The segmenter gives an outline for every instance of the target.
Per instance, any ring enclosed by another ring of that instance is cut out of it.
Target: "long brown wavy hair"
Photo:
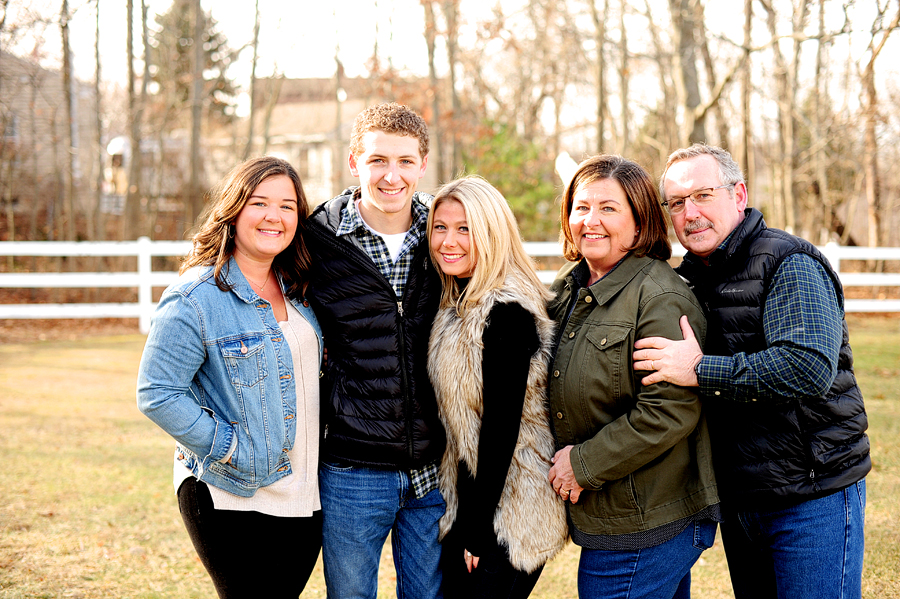
[[[236,166],[211,192],[211,200],[200,219],[202,223],[199,230],[193,237],[193,249],[184,259],[180,272],[195,266],[213,266],[216,285],[225,292],[231,288],[225,281],[228,262],[235,250],[234,222],[257,187],[267,178],[280,175],[287,176],[293,184],[297,196],[298,225],[291,245],[275,257],[272,267],[284,282],[287,296],[294,298],[301,298],[306,285],[310,259],[304,240],[309,207],[298,172],[287,162],[272,155],[250,159]]]

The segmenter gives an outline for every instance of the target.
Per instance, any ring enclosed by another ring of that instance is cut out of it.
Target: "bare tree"
[[[96,106],[95,115],[95,132],[97,168],[95,174],[95,183],[94,214],[88,220],[89,231],[88,235],[90,239],[103,240],[106,236],[105,226],[106,224],[102,204],[104,179],[103,174],[106,153],[103,146],[103,129],[102,122],[103,106],[101,94],[100,23],[100,0],[95,0],[95,39],[94,56],[95,60],[94,93]]]
[[[430,90],[432,105],[432,114],[429,128],[433,139],[433,146],[438,149],[437,155],[431,165],[437,171],[439,183],[449,180],[446,173],[442,139],[443,133],[441,126],[440,93],[440,84],[436,68],[435,57],[437,34],[437,27],[433,0],[421,0],[425,15],[425,34],[428,56]]]
[[[451,112],[451,159],[448,171],[450,178],[457,176],[465,170],[462,156],[462,148],[458,134],[459,126],[463,121],[461,113],[461,103],[457,86],[457,72],[459,53],[459,6],[460,0],[443,0],[442,9],[446,22],[446,35],[447,55],[449,71],[449,81]]]
[[[66,106],[65,117],[65,131],[63,140],[66,149],[63,175],[64,179],[65,234],[67,239],[75,240],[75,223],[76,219],[74,174],[77,157],[75,149],[75,138],[73,131],[75,124],[73,112],[72,75],[71,56],[69,38],[69,17],[68,0],[63,0],[60,15],[60,25],[62,41],[63,69],[63,94]]]
[[[619,17],[620,41],[619,45],[620,59],[619,74],[622,128],[619,149],[621,154],[626,155],[630,153],[630,131],[631,123],[629,93],[629,58],[627,30],[625,24],[625,15],[629,5],[627,0],[621,0]]]
[[[752,181],[752,177],[755,170],[751,147],[751,114],[750,101],[752,89],[751,76],[752,65],[750,60],[751,46],[752,41],[751,36],[753,13],[753,0],[744,0],[743,54],[744,62],[742,69],[741,96],[741,122],[742,120],[740,151],[740,161],[748,181]]]
[[[128,120],[129,130],[129,156],[128,179],[123,216],[123,238],[127,240],[135,239],[140,231],[141,210],[140,203],[141,177],[141,115],[136,93],[136,75],[134,67],[134,9],[133,0],[127,0],[126,7],[127,22],[126,37],[127,67]]]
[[[603,0],[603,7],[601,11],[597,5],[597,0],[588,0],[594,25],[594,43],[596,51],[596,91],[597,95],[596,132],[597,139],[596,144],[596,153],[605,153],[604,137],[606,128],[607,98],[604,48],[606,44],[606,23],[609,11],[609,0]]]
[[[252,152],[254,133],[254,127],[256,116],[256,89],[257,83],[256,72],[258,57],[258,46],[260,27],[260,21],[259,0],[255,0],[255,15],[252,46],[252,56],[249,93],[250,97],[250,105],[248,121],[248,128],[247,141],[242,155],[244,160],[248,159]]]
[[[679,129],[677,115],[679,102],[674,81],[674,57],[668,41],[664,39],[664,33],[654,17],[650,0],[644,0],[645,16],[652,42],[653,54],[652,59],[655,64],[661,97],[655,109],[655,123],[646,123],[653,128],[644,127],[640,141],[656,150],[656,161],[663,163],[673,148],[683,145]]]
[[[779,37],[776,25],[777,15],[773,2],[769,0],[759,0],[767,13],[766,23],[773,41],[771,48],[775,61],[775,71],[779,129],[778,131],[780,159],[776,158],[772,164],[775,175],[775,222],[791,232],[796,231],[796,207],[795,174],[796,164],[795,129],[796,93],[799,86],[799,68],[801,44],[808,39],[803,32],[809,12],[809,0],[792,0],[791,24],[792,28],[791,38],[792,55],[790,61],[786,60],[777,41]]]
[[[335,33],[335,47],[334,51],[335,69],[335,87],[334,91],[336,115],[331,142],[332,148],[332,195],[337,195],[342,190],[341,181],[347,158],[343,153],[343,138],[341,130],[343,119],[343,103],[345,95],[342,82],[344,71],[340,58],[340,33],[338,29]],[[333,8],[334,22],[337,23],[337,4]],[[377,47],[375,53],[377,58]]]
[[[863,88],[863,99],[865,123],[864,128],[864,168],[866,176],[866,195],[868,203],[868,242],[870,246],[880,246],[882,237],[881,224],[882,215],[881,184],[878,162],[878,144],[876,134],[876,125],[878,121],[878,105],[875,80],[875,62],[892,32],[900,25],[900,3],[898,3],[897,13],[886,27],[883,23],[890,4],[887,0],[882,7],[880,0],[877,4],[877,14],[871,29],[871,34],[867,50],[868,59],[860,75]]]
[[[721,102],[716,95],[717,81],[715,63],[709,45],[709,37],[706,29],[704,7],[700,0],[693,0],[694,10],[694,19],[701,55],[704,63],[706,79],[710,96],[716,98],[710,105],[715,120],[718,140],[714,140],[716,144],[725,148],[729,148],[729,129],[721,106]]]
[[[691,0],[668,0],[673,24],[673,32],[675,52],[676,88],[685,113],[681,129],[682,145],[687,145],[693,142],[706,142],[705,120],[696,114],[696,109],[701,103],[697,65],[698,51],[694,35],[696,27],[695,22],[695,15]]]
[[[203,44],[205,25],[204,13],[202,9],[200,0],[193,0],[193,44],[194,48],[192,70],[193,83],[191,90],[191,131],[190,154],[190,180],[188,188],[188,201],[184,203],[188,207],[186,223],[189,227],[193,226],[203,207],[204,201],[202,185],[201,134],[201,123],[204,88],[203,70],[204,66],[204,51]]]

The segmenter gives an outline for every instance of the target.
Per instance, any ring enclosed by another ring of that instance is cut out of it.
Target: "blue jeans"
[[[323,552],[324,574],[328,597],[335,599],[376,599],[380,556],[387,537],[391,532],[393,556],[397,577],[397,599],[433,599],[442,597],[440,564],[441,546],[438,537],[438,523],[445,510],[445,503],[438,488],[419,499],[415,498],[407,471],[380,470],[325,463],[321,464],[319,481],[323,516]]]
[[[779,510],[727,512],[722,528],[723,541],[736,599],[789,597],[793,599],[859,599],[861,595],[861,581],[864,546],[864,528],[866,489],[864,479],[834,494]]]
[[[578,572],[578,594],[581,599],[596,598],[601,599],[688,599],[690,595],[690,569],[704,550],[713,545],[717,524],[709,519],[694,523],[676,537],[657,546],[631,551],[610,551],[582,548]]]

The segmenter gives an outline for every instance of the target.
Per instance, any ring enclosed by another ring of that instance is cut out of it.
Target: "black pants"
[[[451,530],[442,541],[442,562],[444,599],[525,599],[530,595],[540,576],[543,566],[530,574],[516,569],[510,564],[506,550],[498,544],[484,555],[479,556],[479,566],[468,573],[464,559],[465,549],[457,535],[457,530]]]
[[[207,484],[190,477],[183,482],[178,491],[179,508],[185,525],[199,557],[212,579],[219,597],[224,599],[267,598],[297,598],[304,588],[316,563],[321,547],[321,511],[315,512],[312,517],[278,517],[250,511],[215,510]]]

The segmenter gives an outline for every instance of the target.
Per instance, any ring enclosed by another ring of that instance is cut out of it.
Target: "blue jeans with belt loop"
[[[787,597],[794,599],[860,599],[863,558],[866,488],[864,479],[837,492],[782,509],[750,511],[727,511],[721,531],[736,599],[761,599]]]
[[[440,566],[441,546],[438,537],[438,523],[446,508],[440,489],[434,489],[422,498],[415,498],[408,472],[395,470],[380,470],[323,462],[320,467],[320,490],[323,518],[323,561],[327,595],[331,599],[376,599],[379,561],[387,536],[391,534],[393,558],[397,576],[397,599],[442,599]]]
[[[700,520],[691,524],[681,533],[668,541],[655,546],[636,550],[617,550],[582,549],[578,572],[578,594],[581,599],[690,599],[690,569],[704,551],[714,543],[717,524],[710,520]]]

